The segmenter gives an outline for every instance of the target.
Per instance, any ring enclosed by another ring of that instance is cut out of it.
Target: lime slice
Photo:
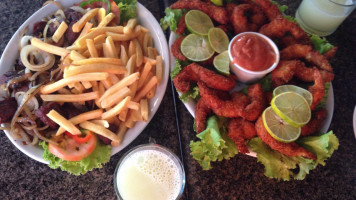
[[[273,90],[273,96],[277,96],[279,94],[286,92],[294,92],[299,94],[305,98],[309,105],[311,105],[313,100],[313,97],[311,93],[307,90],[303,88],[293,85],[281,85],[283,86],[279,86]]]
[[[301,128],[299,126],[298,128],[290,125],[279,117],[273,110],[271,107],[267,107],[269,108],[266,108],[262,115],[263,122],[264,126],[269,134],[278,141],[287,143],[295,141],[299,137],[301,132]]]
[[[225,32],[220,28],[211,28],[208,33],[208,36],[209,42],[211,46],[217,53],[221,53],[224,51],[228,50],[229,43],[229,39]]]
[[[223,74],[226,75],[230,75],[230,72],[229,67],[230,63],[228,51],[225,51],[214,57],[213,63],[215,68],[218,72]]]
[[[210,29],[214,27],[214,26],[212,21],[208,15],[203,12],[199,10],[190,10],[185,16],[185,22],[187,27],[190,32],[200,35],[208,35],[209,28]]]
[[[194,34],[190,34],[184,38],[181,44],[181,51],[184,56],[189,59],[189,60],[198,62],[207,60],[208,59],[214,54],[214,50],[210,47],[207,37],[201,36]]]
[[[291,125],[295,127],[301,127],[309,122],[309,121],[311,117],[311,112],[310,107],[308,103],[304,97],[294,92],[285,92],[273,97],[273,98],[271,102],[271,106],[275,113],[285,121]]]
[[[210,0],[212,3],[218,6],[222,6],[223,4],[223,0]]]

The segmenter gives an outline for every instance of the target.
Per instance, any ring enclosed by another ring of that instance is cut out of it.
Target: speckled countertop
[[[203,171],[197,163],[190,157],[189,141],[195,138],[195,134],[193,130],[193,119],[181,102],[177,99],[177,106],[179,126],[181,132],[182,152],[180,147],[176,122],[172,89],[169,81],[163,101],[156,115],[142,133],[125,149],[112,157],[110,161],[101,169],[97,169],[82,176],[73,176],[59,170],[52,170],[47,166],[28,157],[17,149],[7,138],[4,133],[0,133],[0,199],[116,199],[113,184],[113,175],[116,164],[123,154],[133,147],[141,144],[148,143],[149,137],[154,138],[157,143],[167,147],[183,157],[187,178],[185,193],[182,199],[302,199],[356,199],[356,142],[352,127],[352,115],[356,102],[356,12],[353,12],[339,28],[336,32],[327,38],[332,43],[339,47],[336,57],[331,63],[334,68],[335,78],[333,82],[335,107],[331,128],[340,140],[340,147],[328,161],[325,166],[319,166],[309,174],[305,180],[299,181],[280,182],[268,178],[263,175],[264,170],[262,165],[256,162],[256,158],[242,155],[238,155],[231,160],[215,163],[211,171]],[[0,0],[0,55],[16,29],[33,13],[40,8],[44,0],[21,1],[17,0]],[[149,9],[158,20],[162,17],[165,6],[174,2],[174,0],[139,0],[145,7]],[[301,1],[279,0],[278,2],[289,6],[288,14],[294,15],[295,10]]]

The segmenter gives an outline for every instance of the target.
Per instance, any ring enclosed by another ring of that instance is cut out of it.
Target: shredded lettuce
[[[134,18],[137,16],[136,10],[137,6],[137,0],[114,0],[114,1],[117,5],[120,10],[121,14],[120,15],[120,24],[123,24],[123,22],[127,22],[129,19]]]
[[[314,49],[318,51],[321,54],[323,54],[328,51],[332,48],[335,47],[327,41],[325,37],[320,37],[316,35],[311,35],[310,38],[311,42],[313,43]]]
[[[171,31],[173,31],[175,32],[180,19],[184,13],[184,10],[182,9],[170,9],[168,6],[165,10],[165,17],[160,19],[160,24],[163,30],[165,30],[169,27]]]
[[[61,170],[69,172],[70,174],[77,175],[85,174],[87,172],[92,170],[96,168],[102,168],[102,165],[106,163],[110,160],[111,149],[110,145],[104,145],[97,141],[97,145],[93,152],[87,157],[83,159],[80,161],[66,161],[59,158],[54,155],[50,152],[48,148],[48,144],[43,141],[38,144],[44,149],[43,158],[45,161],[49,161],[49,167],[54,169],[61,168]]]
[[[178,75],[182,68],[182,66],[178,59],[175,59],[175,63],[174,66],[175,66],[171,72],[170,74],[171,78],[172,79],[173,79]]]
[[[207,170],[211,169],[211,162],[220,161],[224,159],[229,159],[238,153],[236,146],[232,140],[227,136],[227,132],[225,128],[218,128],[221,127],[225,127],[222,125],[219,126],[219,123],[224,123],[227,121],[223,118],[219,118],[215,116],[211,116],[207,121],[207,128],[196,136],[201,140],[195,141],[190,141],[190,145],[191,153],[192,157],[200,164],[203,170]]]
[[[257,157],[258,161],[264,165],[265,169],[265,175],[270,178],[275,178],[279,180],[287,181],[293,179],[299,180],[303,180],[309,172],[311,170],[315,169],[318,164],[325,165],[325,160],[331,156],[337,148],[338,150],[339,142],[336,136],[331,131],[327,133],[320,136],[313,136],[300,138],[296,142],[301,146],[313,153],[318,157],[316,161],[308,159],[301,157],[289,157],[282,154],[272,149],[266,144],[262,142],[260,138],[254,138],[249,141],[248,145],[251,149],[257,153]],[[299,169],[299,171],[295,171]]]
[[[193,100],[198,100],[200,97],[199,89],[198,86],[195,86],[191,88],[185,93],[182,93],[182,95],[178,97],[184,102],[186,102],[190,99],[189,98],[195,99]]]
[[[286,5],[281,5],[277,2],[272,0],[270,0],[271,2],[272,3],[276,5],[282,14],[283,13],[288,9],[288,6]]]

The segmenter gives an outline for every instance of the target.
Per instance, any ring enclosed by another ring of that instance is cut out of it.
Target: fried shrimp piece
[[[245,139],[250,139],[254,137],[256,137],[257,134],[254,123],[248,121],[242,118],[234,118],[230,120],[228,124],[228,135],[235,143],[240,153],[244,154],[249,153],[249,151],[245,143]]]
[[[271,77],[274,87],[278,87],[278,86],[286,84],[294,77],[295,71],[299,66],[300,65],[302,65],[302,62],[297,60],[281,60],[277,66],[275,70],[272,71],[271,76]]]
[[[200,98],[198,102],[197,103],[195,111],[195,118],[196,132],[199,133],[205,130],[206,128],[207,117],[211,114],[212,111],[211,110],[205,102],[204,98]]]
[[[186,58],[181,52],[180,47],[182,42],[185,37],[181,37],[177,39],[174,42],[171,46],[171,51],[173,56],[178,59],[184,61],[186,60]]]
[[[228,91],[235,87],[236,81],[233,75],[231,75],[227,77],[218,74],[197,64],[198,63],[193,63],[183,68],[181,72],[173,79],[173,82],[175,86],[178,90],[182,92],[186,92],[189,90],[190,86],[190,82],[194,81],[195,82],[201,81],[203,82],[210,87],[216,89],[226,91]]]
[[[339,47],[335,46],[323,54],[327,60],[331,60],[334,56],[336,53],[338,49],[338,48]]]
[[[251,5],[252,4],[242,4],[234,6],[234,7],[230,16],[230,20],[233,26],[236,35],[242,32],[251,31],[257,31],[260,27],[260,26],[264,24],[266,20],[259,7]]]
[[[186,13],[184,13],[180,19],[177,26],[176,32],[178,35],[182,35],[184,32],[186,28],[185,17]]]
[[[298,43],[309,44],[310,42],[309,38],[305,31],[301,29],[299,25],[284,18],[275,18],[274,20],[269,23],[262,26],[259,31],[260,33],[265,35],[273,39],[280,38],[284,37],[289,32]]]
[[[296,59],[300,59],[302,58],[311,63],[315,65],[319,68],[327,71],[332,72],[332,68],[325,56],[322,55],[318,52],[313,50],[311,46],[307,45],[299,44],[295,44],[285,48],[281,51],[280,52],[281,59],[286,60]]]
[[[198,0],[179,0],[170,6],[171,9],[186,9],[191,10],[196,9],[201,11],[205,13],[211,18],[217,22],[221,24],[227,24],[229,20],[227,13],[224,7],[220,7],[215,5],[210,2],[205,2]]]
[[[268,0],[255,0],[256,4],[260,6],[260,7],[263,11],[269,20],[270,21],[272,21],[277,18],[283,18],[283,16],[282,14],[276,5],[270,2],[272,1]]]
[[[216,115],[224,117],[232,118],[241,117],[250,121],[255,121],[262,112],[266,105],[264,93],[260,84],[255,84],[250,86],[248,92],[248,98],[242,92],[236,92],[232,93],[232,100],[224,100],[219,97],[214,89],[209,88],[206,84],[202,82],[198,82],[200,94],[206,101],[206,102]]]
[[[310,107],[313,111],[320,102],[323,98],[325,93],[325,88],[323,79],[321,75],[320,71],[315,68],[314,69],[314,85],[309,87],[308,89],[311,93],[313,97],[313,100],[311,105]]]
[[[255,126],[257,133],[258,137],[265,143],[273,149],[287,156],[292,156],[290,157],[297,156],[301,156],[310,159],[316,160],[316,156],[311,152],[310,152],[294,143],[295,142],[287,143],[280,142],[276,140],[268,133],[263,124],[262,117],[263,116],[260,116],[255,124]]]
[[[305,82],[310,82],[314,81],[314,69],[309,67],[306,67],[304,63],[300,64],[295,70],[295,74],[294,76],[301,80]],[[329,82],[333,80],[334,78],[334,74],[325,70],[317,69],[320,72],[324,82]]]
[[[312,118],[306,125],[301,128],[301,136],[308,136],[317,133],[321,128],[325,119],[326,119],[327,114],[327,110],[326,109],[322,109],[318,111],[316,111],[316,112]]]

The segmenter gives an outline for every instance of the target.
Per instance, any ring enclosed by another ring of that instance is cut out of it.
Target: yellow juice
[[[298,9],[296,13],[296,17],[297,21],[304,30],[310,33],[319,35],[320,36],[324,36],[329,35],[334,32],[337,28],[343,21],[352,11],[355,7],[353,4],[352,0],[303,0]]]
[[[160,151],[152,150],[142,150],[129,155],[123,162],[118,170],[116,179],[117,187],[121,197],[125,200],[175,200],[181,191],[182,185],[182,177],[178,167],[170,157]]]

